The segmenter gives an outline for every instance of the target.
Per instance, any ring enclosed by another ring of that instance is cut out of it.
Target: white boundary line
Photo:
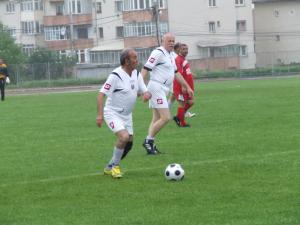
[[[288,154],[299,153],[300,151],[300,150],[289,150],[291,151],[287,151],[275,153],[268,153],[264,155],[250,155],[245,157],[231,158],[217,159],[198,161],[192,162],[191,165],[211,164],[224,163],[222,162],[235,161],[249,159],[253,159],[260,158],[258,159],[265,158],[271,158],[272,156],[276,156]],[[20,185],[34,184],[39,183],[47,183],[59,181],[69,180],[81,178],[86,177],[90,177],[94,176],[103,175],[102,171],[97,173],[83,174],[70,176],[62,177],[47,178],[38,180],[30,181],[24,181],[12,183],[4,184],[0,184],[0,188],[5,187]],[[134,171],[151,170],[158,169],[161,167],[150,167],[146,168],[136,169],[132,169],[129,171]]]

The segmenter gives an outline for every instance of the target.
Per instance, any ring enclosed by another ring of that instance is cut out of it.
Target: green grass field
[[[155,156],[147,156],[141,145],[150,121],[151,113],[146,104],[138,100],[134,116],[135,140],[133,150],[121,165],[125,175],[123,179],[115,180],[101,174],[105,163],[110,159],[115,138],[107,127],[99,128],[95,125],[97,91],[92,92],[19,96],[7,96],[6,102],[0,102],[0,225],[300,225],[300,76],[296,78],[207,82],[203,82],[197,85],[196,104],[192,111],[198,113],[197,117],[189,119],[192,128],[177,128],[172,120],[157,137],[157,144],[166,154]],[[174,162],[181,163],[185,169],[186,175],[182,182],[167,182],[164,177],[164,170],[167,165]]]

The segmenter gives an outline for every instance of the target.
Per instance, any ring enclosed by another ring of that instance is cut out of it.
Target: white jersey
[[[146,70],[150,71],[150,81],[154,81],[162,84],[169,88],[170,88],[172,84],[174,79],[174,75],[177,70],[175,60],[172,54],[165,50],[165,48],[161,46],[162,47],[156,48],[158,49],[153,50],[144,67]]]
[[[132,71],[132,75],[128,75],[120,66],[111,73],[104,84],[100,90],[100,92],[104,93],[107,97],[104,109],[112,110],[123,115],[127,115],[131,114],[135,104],[138,93],[143,93],[147,91],[147,89],[145,85],[142,77],[137,70]]]

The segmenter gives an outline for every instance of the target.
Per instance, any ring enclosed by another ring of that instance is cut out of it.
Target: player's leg
[[[172,93],[169,98],[168,100],[168,104],[170,110],[171,109],[176,99],[175,95]]]
[[[190,126],[186,123],[185,118],[185,101],[179,100],[178,98],[178,104],[177,115],[173,118],[176,123],[179,127],[188,127]]]
[[[143,146],[146,150],[148,154],[155,154],[157,153],[154,148],[154,136],[150,134],[150,133],[153,128],[152,128],[154,123],[155,124],[160,118],[158,111],[154,109],[152,109],[152,119],[148,129],[148,134],[143,143]]]
[[[126,145],[125,146],[123,154],[121,158],[121,160],[124,159],[132,148],[133,144],[133,135],[129,135],[129,139]]]
[[[121,130],[116,133],[117,139],[114,149],[113,154],[112,160],[112,165],[111,174],[113,178],[121,178],[122,176],[121,170],[119,165],[122,157],[123,156],[125,147],[129,140],[129,132],[128,134],[127,130]]]
[[[161,108],[157,109],[153,109],[153,118],[150,126],[148,131],[148,135],[146,139],[144,141],[143,145],[146,150],[148,154],[152,154],[154,155],[160,153],[155,144],[154,145],[154,140],[157,133],[167,124],[171,117],[170,112],[168,108]]]
[[[186,117],[190,118],[195,116],[196,114],[189,111],[188,110],[193,106],[194,102],[192,97],[187,96],[187,98],[186,96],[187,101],[185,105],[185,117]],[[194,80],[192,75],[191,75],[187,77],[187,80],[186,80],[189,85],[194,92]]]
[[[156,118],[158,117],[152,124],[152,125],[149,129],[149,135],[153,137],[155,137],[158,132],[170,121],[171,117],[170,112],[168,108],[156,108],[158,109],[154,109],[156,117]]]
[[[130,138],[129,138],[132,133],[133,135],[132,126],[132,118],[130,117],[123,117],[111,110],[105,110],[104,113],[104,118],[106,123],[112,132],[116,135],[117,139],[113,150],[113,154],[111,159],[107,165],[104,170],[104,174],[111,175],[114,177],[112,178],[118,178],[122,177],[122,173],[121,173],[119,165],[126,145]]]
[[[5,87],[5,80],[4,79],[0,79],[0,83],[1,95],[1,100],[4,101],[5,95],[5,89],[4,91]]]

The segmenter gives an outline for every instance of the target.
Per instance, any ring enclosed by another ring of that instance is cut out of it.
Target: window
[[[20,4],[21,10],[22,11],[33,11],[33,1],[31,0],[21,0]]]
[[[99,38],[104,38],[104,36],[103,27],[100,27],[98,28],[99,32]]]
[[[43,10],[43,4],[41,0],[34,0],[34,9],[37,10]]]
[[[211,33],[215,33],[216,31],[216,29],[215,22],[209,22],[209,32]]]
[[[154,5],[155,1],[153,0],[124,0],[124,11],[141,10],[149,9]],[[159,8],[165,8],[165,0],[156,0],[157,3]]]
[[[53,26],[49,27],[44,27],[45,39],[46,41],[61,40],[65,40],[69,39],[70,29],[69,27],[61,26]]]
[[[122,51],[91,51],[90,54],[90,59],[91,63],[109,64],[117,64],[119,63],[120,53]]]
[[[276,41],[280,41],[280,35],[276,35],[275,38],[276,36]]]
[[[244,6],[245,5],[245,1],[243,0],[235,0],[235,5],[238,6]]]
[[[64,3],[58,3],[56,6],[56,15],[63,15],[64,9]]]
[[[118,26],[117,28],[116,26],[116,37],[119,38],[123,38],[124,36],[124,30],[122,26]]]
[[[96,12],[98,13],[102,13],[102,3],[100,2],[96,2]]]
[[[35,46],[33,44],[29,44],[27,45],[23,45],[22,48],[23,53],[29,56],[32,55],[33,51],[34,53]]]
[[[10,27],[12,28],[7,28],[7,31],[11,37],[15,38],[16,36],[16,28],[14,27]]]
[[[13,2],[8,2],[6,5],[6,12],[13,13],[11,12],[15,12],[15,3]]]
[[[246,31],[246,21],[244,20],[238,20],[236,23],[236,30],[237,32],[241,32]]]
[[[40,26],[38,21],[22,21],[21,24],[22,33],[25,34],[31,34],[40,33]]]
[[[74,14],[80,14],[82,12],[81,7],[81,0],[72,0],[70,3],[71,12]]]
[[[124,37],[135,37],[148,36],[152,36],[156,35],[156,27],[154,22],[140,22],[136,23],[128,23],[124,25]],[[166,33],[168,30],[168,24],[166,23],[161,22],[159,27],[160,31],[161,34]]]
[[[77,28],[77,35],[78,39],[88,39],[88,29],[85,27],[79,27],[81,28]]]
[[[240,52],[240,56],[247,56],[247,46],[243,45],[239,47]]]
[[[85,61],[85,51],[83,50],[78,50],[79,58],[79,63],[84,63]]]
[[[218,47],[214,47],[202,48],[202,54],[203,58],[211,57],[216,58],[225,57],[229,57],[238,56],[244,54],[243,56],[246,56],[247,54],[246,49],[247,51],[246,46],[231,45],[227,45],[227,46]]]
[[[279,11],[277,10],[274,11],[274,16],[277,17],[279,17]]]
[[[216,7],[216,0],[209,0],[209,7]]]
[[[21,11],[28,11],[39,10],[43,10],[43,5],[42,0],[22,0],[20,1]]]
[[[115,11],[117,12],[119,12],[123,11],[123,2],[121,1],[115,1]]]

